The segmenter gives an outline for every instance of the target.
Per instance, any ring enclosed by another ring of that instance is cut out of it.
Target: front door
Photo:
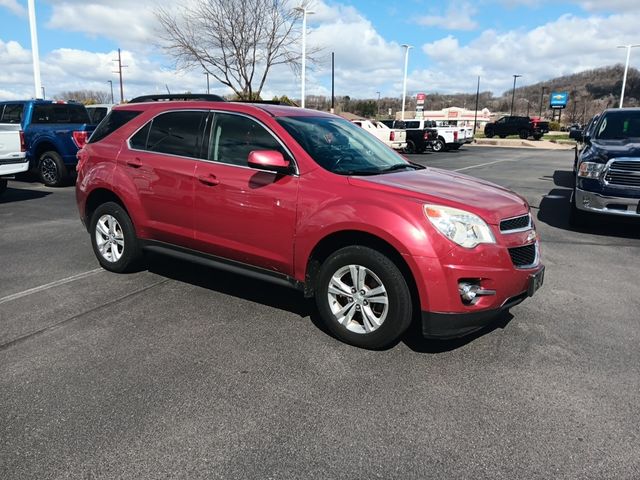
[[[293,162],[290,154],[271,131],[258,121],[243,115],[228,113],[214,113],[210,133],[207,161],[198,162],[196,169],[195,194],[195,236],[198,249],[226,258],[286,274],[292,275],[293,249],[297,208],[298,176],[294,174],[282,174],[249,168],[247,161],[249,153],[254,150],[278,150]]]

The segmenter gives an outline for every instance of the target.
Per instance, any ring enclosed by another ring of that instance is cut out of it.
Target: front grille
[[[531,226],[531,221],[530,216],[531,215],[527,214],[522,216],[506,219],[500,222],[500,230],[502,233],[511,231],[525,229]]]
[[[628,160],[618,160],[611,163],[605,174],[605,182],[610,185],[624,186],[629,187],[640,187],[640,161]]]
[[[537,245],[533,244],[522,246],[509,249],[509,253],[514,266],[518,267],[522,267],[529,266],[535,264],[536,260],[536,246]]]

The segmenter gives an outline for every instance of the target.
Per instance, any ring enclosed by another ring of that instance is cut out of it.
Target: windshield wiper
[[[382,169],[378,172],[383,173],[390,172],[407,168],[415,169],[419,168],[418,167],[412,164],[406,163],[398,163]]]

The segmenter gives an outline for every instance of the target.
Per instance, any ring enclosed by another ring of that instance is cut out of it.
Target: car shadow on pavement
[[[496,330],[505,328],[514,317],[510,312],[506,311],[499,314],[493,322],[485,327],[477,331],[459,338],[445,340],[427,339],[422,335],[420,319],[415,319],[411,326],[404,336],[401,341],[414,352],[435,354],[452,351],[467,345],[475,340]]]
[[[20,188],[21,189],[11,187],[11,179],[6,191],[0,197],[0,204],[31,200],[41,198],[49,195],[52,193],[47,191],[26,189]]]
[[[640,238],[640,225],[636,219],[630,219],[607,215],[593,214],[591,223],[583,227],[571,226],[569,220],[571,207],[570,203],[573,187],[573,171],[556,170],[553,175],[554,186],[562,188],[554,188],[541,199],[537,216],[537,220],[559,229],[602,236],[636,239]]]

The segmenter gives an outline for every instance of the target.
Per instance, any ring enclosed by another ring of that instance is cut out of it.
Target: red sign
[[[418,93],[416,96],[417,102],[417,104],[424,104],[425,98],[426,100],[426,94],[422,93]]]

